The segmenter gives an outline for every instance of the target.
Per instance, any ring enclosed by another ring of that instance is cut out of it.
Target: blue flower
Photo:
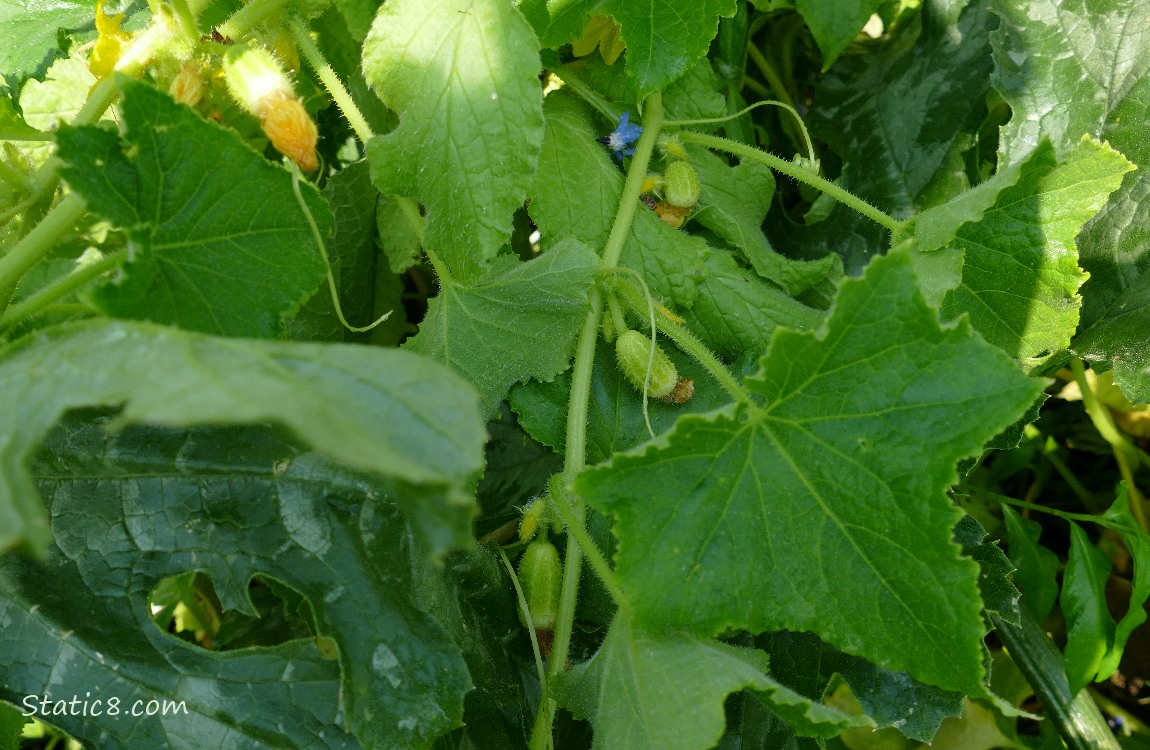
[[[610,148],[618,160],[622,161],[622,157],[634,155],[635,150],[633,144],[641,135],[643,128],[629,123],[629,112],[624,112],[619,121],[617,128],[610,134],[597,140]]]

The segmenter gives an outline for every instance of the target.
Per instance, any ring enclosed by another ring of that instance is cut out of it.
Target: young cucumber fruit
[[[650,357],[651,340],[643,334],[631,329],[621,332],[616,341],[616,354],[618,363],[625,376],[641,393],[644,389]],[[679,377],[675,366],[660,347],[656,346],[654,360],[651,366],[648,394],[655,398],[663,398],[672,392],[678,382]]]
[[[663,190],[666,203],[679,209],[689,209],[694,207],[698,202],[700,194],[700,186],[697,172],[691,164],[685,161],[673,161],[668,164],[663,177]]]
[[[553,631],[557,621],[563,574],[563,566],[557,549],[548,539],[540,538],[528,545],[518,565],[517,575],[527,604],[531,625],[538,631]],[[527,628],[528,624],[520,607],[519,617],[522,624]]]

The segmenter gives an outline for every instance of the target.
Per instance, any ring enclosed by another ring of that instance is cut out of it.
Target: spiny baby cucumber
[[[650,358],[651,340],[640,332],[630,329],[621,332],[615,342],[617,361],[626,378],[642,393],[647,378],[648,365]],[[652,397],[663,398],[671,394],[679,380],[677,369],[662,349],[656,345],[654,359],[650,369],[650,380],[646,390]]]
[[[558,550],[547,538],[542,536],[528,545],[518,565],[517,574],[526,602],[531,625],[537,631],[552,631],[555,627],[558,614],[563,575],[563,566]],[[521,608],[519,614],[520,620],[525,628],[529,624]]]

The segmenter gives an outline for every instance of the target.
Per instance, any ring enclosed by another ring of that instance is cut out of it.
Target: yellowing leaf
[[[122,55],[125,48],[132,39],[131,35],[119,28],[124,18],[124,14],[109,15],[104,12],[102,0],[97,5],[95,15],[95,21],[98,37],[90,58],[89,68],[93,75],[101,78],[111,73]]]
[[[620,38],[620,27],[611,17],[603,15],[595,15],[588,21],[582,37],[572,43],[572,50],[576,56],[581,57],[590,54],[598,47],[605,62],[612,66],[626,48],[626,43]]]

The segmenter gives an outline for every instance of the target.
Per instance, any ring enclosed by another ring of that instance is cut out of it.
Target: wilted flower
[[[643,128],[629,123],[629,112],[624,112],[619,121],[617,128],[610,134],[597,140],[609,147],[620,162],[624,156],[632,156],[636,150],[632,144],[641,136]]]

